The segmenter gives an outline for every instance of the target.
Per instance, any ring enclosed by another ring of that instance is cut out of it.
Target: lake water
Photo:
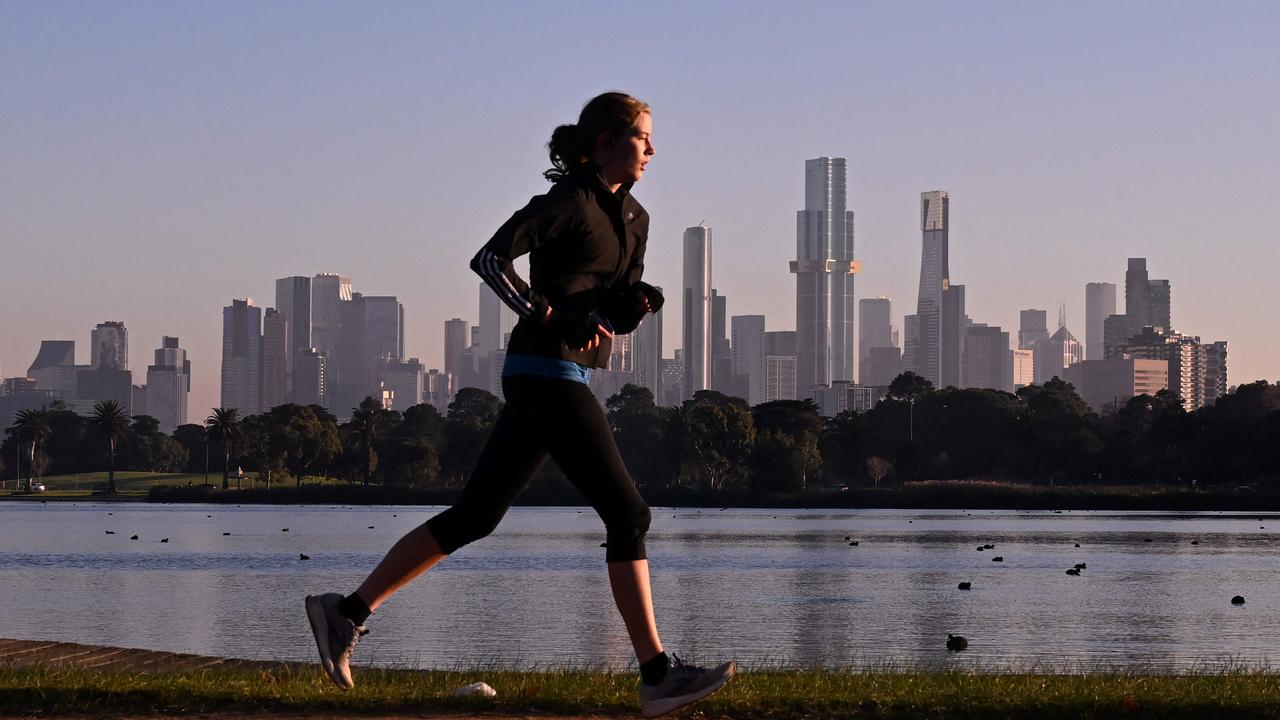
[[[752,666],[770,663],[864,667],[903,663],[978,668],[1182,667],[1229,662],[1275,667],[1280,659],[1280,514],[866,510],[701,510],[656,508],[648,543],[658,624],[667,648],[699,662],[733,657]],[[353,590],[396,539],[440,509],[421,507],[309,507],[0,502],[0,637],[81,642],[259,659],[311,660],[315,652],[301,605],[305,593]],[[459,665],[626,665],[633,661],[624,630],[613,606],[605,572],[602,525],[590,509],[514,508],[494,534],[458,552],[389,601],[372,619],[356,662],[441,668]],[[947,633],[965,634],[971,644],[967,653],[946,652]],[[1078,578],[1064,573],[1078,561],[1088,565]]]

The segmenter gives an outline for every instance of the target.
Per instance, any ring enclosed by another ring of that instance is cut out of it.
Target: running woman
[[[460,548],[491,533],[544,461],[551,456],[603,520],[607,535],[606,563],[613,596],[633,646],[641,674],[638,690],[644,716],[653,717],[683,707],[722,688],[735,674],[733,661],[711,668],[694,667],[664,652],[654,617],[644,540],[651,514],[623,463],[604,412],[587,385],[592,368],[606,368],[615,334],[634,331],[645,315],[662,309],[663,295],[641,279],[649,216],[630,193],[654,154],[651,112],[645,102],[615,91],[590,100],[581,111],[578,123],[557,126],[548,145],[552,167],[543,174],[553,185],[548,193],[536,197],[504,223],[471,261],[471,267],[520,318],[509,340],[502,380],[506,402],[472,474],[457,503],[401,538],[354,593],[307,596],[305,606],[325,672],[343,690],[354,686],[348,663],[371,613],[406,584]],[[530,283],[526,283],[513,269],[513,259],[529,253]]]

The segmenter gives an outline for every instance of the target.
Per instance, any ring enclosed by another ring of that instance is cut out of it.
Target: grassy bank
[[[551,715],[636,716],[635,675],[574,670],[531,672],[491,671],[433,672],[362,670],[355,691],[337,692],[316,670],[275,670],[213,670],[157,675],[45,670],[0,670],[0,713],[28,715],[270,713],[356,715],[405,713],[417,716],[453,712]],[[1280,683],[1274,674],[1230,671],[1188,676],[992,674],[952,672],[839,672],[807,671],[744,672],[725,690],[696,707],[710,717],[755,718],[1223,718],[1280,718]],[[452,689],[475,681],[486,681],[498,691],[496,699],[454,699]]]
[[[653,506],[718,508],[722,507],[795,508],[895,508],[1060,510],[1251,511],[1280,510],[1280,492],[1226,488],[1199,489],[1157,486],[1049,486],[987,481],[930,481],[878,488],[856,488],[783,495],[754,494],[730,491],[712,493],[689,490],[645,491],[646,500]],[[298,488],[288,485],[226,492],[199,487],[159,487],[150,491],[148,497],[153,502],[204,502],[298,504],[303,503],[352,505],[363,504],[451,504],[458,491],[453,489],[392,486],[362,486],[346,484],[311,485]],[[573,489],[553,483],[534,484],[518,501],[519,505],[578,505],[583,502]]]

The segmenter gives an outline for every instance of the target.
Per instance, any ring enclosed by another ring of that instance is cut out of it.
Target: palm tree
[[[224,450],[224,460],[222,489],[227,490],[229,486],[229,461],[232,450],[232,446],[240,430],[241,420],[238,409],[232,408],[212,408],[212,414],[207,417],[205,421],[208,432],[221,437]]]
[[[46,408],[22,410],[18,413],[13,424],[20,449],[23,436],[27,436],[31,443],[29,459],[29,476],[27,484],[27,492],[31,491],[33,477],[35,473],[35,458],[38,445],[49,438],[51,433],[50,420],[50,411]],[[20,467],[18,476],[20,481]]]
[[[373,444],[377,440],[381,423],[385,416],[385,411],[378,402],[368,397],[357,407],[352,409],[352,416],[349,426],[352,432],[351,438],[355,440],[365,457],[363,486],[368,488],[375,462],[376,455],[373,449]]]
[[[115,494],[116,488],[114,477],[114,459],[118,440],[124,438],[129,429],[129,416],[118,402],[113,400],[96,402],[89,420],[89,425],[97,429],[109,440],[109,459],[108,494]]]

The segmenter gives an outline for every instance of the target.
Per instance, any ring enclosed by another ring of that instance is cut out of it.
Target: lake
[[[1274,667],[1280,656],[1280,514],[909,510],[655,509],[648,543],[657,618],[667,650],[702,663],[733,657],[753,667],[772,664],[874,667],[903,664],[984,669],[1186,668],[1230,662]],[[252,506],[0,502],[0,637],[78,642],[259,659],[312,660],[315,652],[301,603],[307,593],[352,591],[397,538],[441,509],[425,507]],[[587,508],[514,508],[493,535],[463,549],[390,600],[372,617],[355,661],[386,666],[624,666],[633,661],[623,626],[613,606],[605,572],[602,523]],[[955,654],[944,649],[948,632],[967,636],[971,649]],[[1080,561],[1088,565],[1077,577],[1064,572]]]

